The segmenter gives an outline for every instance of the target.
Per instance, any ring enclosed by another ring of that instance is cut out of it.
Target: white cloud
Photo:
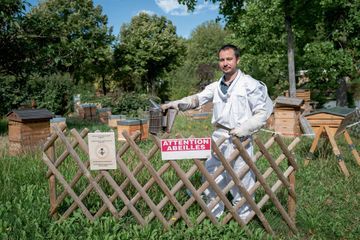
[[[155,0],[155,3],[167,14],[179,16],[183,16],[191,14],[197,14],[206,11],[211,11],[219,9],[217,4],[215,5],[211,3],[203,1],[201,4],[197,4],[193,13],[189,12],[186,6],[184,5],[180,5],[177,0]]]
[[[136,14],[139,15],[141,13],[145,13],[149,15],[156,15],[156,13],[152,11],[148,10],[141,10]]]

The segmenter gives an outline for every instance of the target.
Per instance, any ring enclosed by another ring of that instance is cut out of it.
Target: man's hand
[[[243,137],[245,137],[251,135],[251,132],[248,130],[242,127],[239,127],[235,128],[230,131],[230,135],[236,136],[240,138]]]
[[[192,95],[181,99],[180,100],[172,101],[168,103],[161,105],[161,109],[164,111],[170,108],[182,111],[187,111],[185,110],[193,109],[199,106],[199,101],[197,96],[196,95]]]
[[[168,109],[174,109],[179,110],[179,103],[181,103],[181,100],[177,100],[175,101],[171,101],[165,104],[163,104],[160,106],[163,111],[167,110]]]

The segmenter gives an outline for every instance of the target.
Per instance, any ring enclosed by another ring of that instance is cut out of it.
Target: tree
[[[25,70],[23,64],[26,58],[26,45],[23,38],[20,37],[23,31],[22,26],[22,20],[23,22],[25,8],[27,4],[26,1],[20,0],[1,0],[0,17],[0,50],[1,54],[0,63],[0,73],[10,75],[22,76]]]
[[[336,89],[339,85],[340,79],[348,79],[353,82],[359,79],[359,43],[357,30],[360,26],[360,6],[357,1],[347,1],[343,0],[333,1],[329,0],[315,1],[290,1],[286,0],[262,1],[250,0],[246,1],[228,0],[210,0],[220,3],[220,13],[224,15],[226,27],[234,32],[228,39],[238,44],[242,50],[241,64],[246,65],[251,75],[270,78],[271,85],[267,82],[274,92],[288,86],[282,83],[288,83],[285,72],[286,63],[292,64],[286,60],[285,46],[292,50],[297,63],[296,70],[306,69],[311,81],[309,85],[315,92],[319,89]],[[192,8],[196,2],[192,0],[178,0]],[[280,89],[272,88],[277,83],[283,84]],[[292,32],[296,46],[291,40]]]
[[[184,54],[185,48],[182,42],[176,34],[176,30],[172,22],[168,20],[164,17],[160,17],[156,15],[149,15],[145,13],[141,13],[133,18],[129,24],[124,24],[121,29],[119,42],[115,47],[115,51],[114,56],[119,78],[122,79],[122,86],[126,87],[130,90],[146,91],[148,93],[156,94],[157,89],[161,88],[161,76],[165,73],[173,69],[178,63],[180,56]]]
[[[94,5],[92,0],[75,0],[71,1],[63,0],[48,0],[42,2],[31,10],[27,15],[25,26],[27,30],[27,35],[33,47],[33,54],[30,58],[37,71],[43,74],[58,72],[68,72],[74,79],[80,80],[84,68],[84,64],[93,63],[95,64],[97,59],[100,59],[103,53],[110,45],[113,39],[111,33],[112,29],[107,27],[107,16],[102,14],[102,8]]]

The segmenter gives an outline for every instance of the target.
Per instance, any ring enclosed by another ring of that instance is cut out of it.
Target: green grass
[[[37,151],[20,156],[12,157],[7,155],[7,136],[1,136],[0,153],[0,239],[176,239],[248,239],[236,222],[231,222],[224,226],[215,226],[207,220],[189,229],[181,220],[168,231],[164,231],[163,226],[157,221],[152,221],[147,227],[140,227],[129,212],[118,221],[108,213],[93,223],[89,222],[79,209],[66,220],[60,223],[55,221],[49,217],[49,198],[48,183],[45,176],[47,168],[41,159],[41,152]],[[266,217],[277,235],[274,239],[357,239],[360,235],[360,168],[356,163],[343,140],[339,140],[341,149],[351,176],[347,179],[342,174],[328,144],[321,143],[315,159],[307,166],[303,166],[304,159],[310,147],[311,139],[302,138],[302,142],[296,147],[295,153],[300,168],[296,175],[296,192],[298,197],[296,221],[299,232],[298,236],[289,236],[289,229],[281,219],[280,215],[271,202],[266,204],[263,209]],[[210,136],[212,129],[209,120],[194,120],[178,115],[172,134],[180,133],[185,137],[193,136],[198,137]],[[72,120],[68,121],[69,128],[73,127],[80,130],[86,127],[92,132],[98,129],[102,131],[110,130],[105,126],[97,123]],[[266,238],[271,239],[265,232],[258,220],[254,219],[249,226],[254,235],[252,239]],[[70,158],[60,168],[68,181],[73,175],[75,170]],[[170,186],[176,183],[178,179],[173,171],[169,171],[163,177],[164,181]],[[138,160],[131,150],[124,156],[124,160],[133,168]],[[151,188],[149,192],[156,203],[162,198],[161,192],[156,188]],[[148,173],[145,169],[139,173],[139,180],[143,185],[148,179]],[[88,206],[95,206],[101,202],[97,196],[86,200]],[[282,204],[286,206],[287,193],[281,189],[278,195]],[[149,141],[142,141],[139,146],[146,152],[153,144]],[[189,179],[194,184],[199,186],[201,177],[199,173]],[[200,210],[196,207],[191,207],[188,211],[188,215],[197,217],[196,212]],[[182,168],[186,169],[191,165],[191,161],[178,161]],[[75,188],[78,194],[87,183],[81,181]],[[153,160],[157,169],[163,163],[157,155]],[[262,169],[268,168],[262,158],[257,164]],[[112,172],[116,179],[120,181],[124,179],[124,175]],[[128,187],[125,193],[130,195],[134,193],[134,188]],[[268,133],[260,133],[262,139],[268,139]],[[359,139],[353,139],[355,145],[359,151]],[[278,148],[272,148],[273,155],[279,154]],[[100,182],[104,189],[109,189],[105,182]],[[124,204],[119,201],[115,203],[116,207],[120,207]],[[186,195],[180,192],[178,197],[186,199]],[[135,206],[142,209],[143,201]],[[174,212],[173,208],[167,206],[168,212]],[[65,204],[73,203],[68,197]],[[79,155],[85,159],[84,154],[79,151]],[[284,139],[288,144],[290,139]],[[149,210],[144,206],[144,212]]]

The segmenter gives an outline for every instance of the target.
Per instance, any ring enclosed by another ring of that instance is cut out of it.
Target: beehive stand
[[[335,108],[337,109],[310,114],[311,115],[305,116],[313,128],[315,133],[315,137],[313,141],[307,157],[305,161],[305,166],[308,165],[310,160],[313,159],[314,153],[318,145],[319,141],[322,136],[329,140],[332,147],[332,150],[336,157],[341,170],[347,178],[350,175],[343,158],[335,138],[336,137],[343,134],[345,139],[348,144],[353,155],[358,165],[360,166],[360,157],[346,128],[349,124],[355,121],[358,117],[358,111],[354,111],[349,114],[344,113],[344,109]],[[342,114],[338,113],[342,111]]]

